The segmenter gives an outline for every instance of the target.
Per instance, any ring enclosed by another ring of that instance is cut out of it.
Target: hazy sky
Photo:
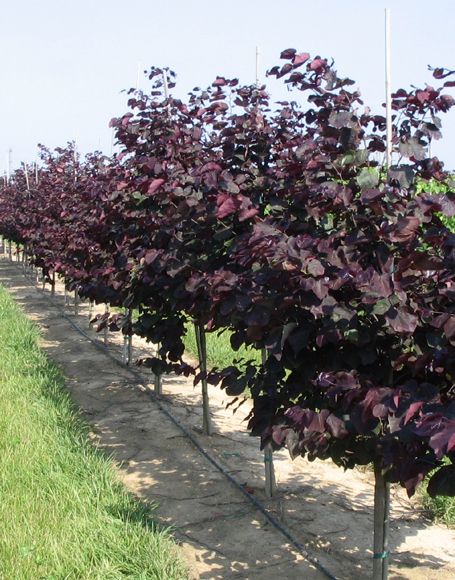
[[[1,88],[0,173],[6,168],[7,150],[12,149],[13,167],[21,161],[34,161],[38,141],[52,148],[75,139],[82,154],[99,148],[109,154],[111,147],[111,131],[108,127],[109,120],[126,112],[126,96],[121,90],[136,85],[138,67],[168,66],[178,73],[178,83],[174,93],[182,98],[193,86],[206,86],[219,74],[250,83],[255,81],[255,47],[260,46],[262,71],[278,64],[280,51],[289,47],[335,59],[339,73],[355,80],[367,104],[377,109],[384,100],[384,7],[390,7],[392,16],[392,71],[394,88],[432,83],[427,64],[455,68],[455,0],[388,0],[311,0],[186,0],[161,1],[151,0],[1,0],[0,54]],[[455,169],[455,110],[443,117],[443,140],[434,146],[434,153],[439,155],[449,169]],[[273,81],[271,92],[281,98]],[[147,89],[148,81],[141,80],[141,88]]]

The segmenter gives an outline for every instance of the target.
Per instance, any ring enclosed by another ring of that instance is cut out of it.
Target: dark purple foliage
[[[207,90],[194,89],[186,102],[164,94],[163,73],[171,89],[176,75],[153,67],[148,76],[154,82],[150,95],[130,90],[129,113],[111,121],[122,151],[113,161],[96,154],[81,162],[71,146],[51,153],[43,148],[39,180],[28,191],[21,170],[0,193],[0,233],[27,246],[34,262],[48,273],[58,272],[84,297],[139,311],[132,325],[124,315],[100,316],[97,325],[141,335],[160,345],[158,357],[141,361],[159,374],[167,370],[190,372],[182,360],[185,323],[192,318],[211,331],[231,328],[233,349],[245,344],[266,350],[267,360],[263,367],[244,362],[225,369],[214,369],[207,379],[220,382],[229,395],[239,396],[249,387],[255,404],[248,422],[253,433],[277,447],[287,446],[292,456],[329,459],[346,468],[379,460],[388,479],[403,484],[411,496],[425,475],[436,468],[428,486],[431,494],[455,494],[453,465],[442,466],[443,457],[454,458],[455,436],[455,238],[440,218],[455,214],[455,194],[415,194],[415,180],[432,178],[446,182],[448,177],[438,159],[429,157],[430,142],[441,137],[439,113],[448,111],[455,101],[443,91],[453,85],[446,69],[434,69],[434,77],[445,81],[440,88],[400,90],[393,95],[394,120],[393,145],[398,162],[384,171],[381,157],[385,150],[385,117],[364,107],[359,91],[350,91],[354,81],[339,76],[330,61],[288,48],[280,55],[285,62],[268,73],[305,94],[308,105],[285,101],[272,110],[264,87],[245,86],[219,75]]]

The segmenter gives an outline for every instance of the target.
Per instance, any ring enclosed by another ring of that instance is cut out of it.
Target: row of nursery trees
[[[0,195],[0,234],[25,248],[27,256],[52,281],[56,272],[80,297],[137,312],[135,318],[118,313],[107,322],[127,335],[135,334],[159,345],[158,354],[143,361],[157,376],[165,372],[196,373],[196,379],[221,384],[228,394],[238,398],[248,389],[254,403],[248,425],[264,446],[287,447],[292,457],[330,458],[343,469],[373,463],[378,485],[399,482],[410,495],[431,471],[428,488],[431,495],[455,495],[455,237],[453,228],[455,197],[441,161],[429,154],[431,141],[441,137],[439,115],[453,107],[454,99],[443,91],[455,85],[448,77],[455,71],[431,69],[438,86],[393,93],[393,166],[384,167],[386,121],[384,115],[370,112],[350,79],[339,77],[331,61],[289,49],[280,54],[285,63],[270,70],[269,75],[283,80],[299,99],[272,103],[265,86],[241,86],[237,80],[218,77],[208,89],[195,88],[184,101],[168,95],[176,80],[171,71],[152,68],[148,77],[154,82],[150,94],[130,90],[129,112],[113,121],[120,153],[109,159],[98,152],[81,159],[72,145],[51,151],[41,147],[41,162],[35,173],[23,167],[2,185]],[[242,360],[227,369],[194,370],[182,359],[188,319],[194,321],[202,342],[205,333],[230,329],[233,350],[244,344],[263,351],[263,364]],[[382,549],[375,558],[386,559]]]

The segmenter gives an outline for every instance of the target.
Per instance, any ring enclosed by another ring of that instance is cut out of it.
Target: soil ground
[[[74,401],[91,425],[93,439],[117,461],[121,479],[134,494],[146,500],[158,502],[157,517],[163,524],[171,526],[184,554],[193,577],[211,580],[245,578],[264,580],[280,578],[318,580],[330,577],[304,557],[275,526],[271,524],[250,500],[201,454],[180,429],[162,410],[168,411],[196,440],[251,496],[264,504],[268,512],[278,520],[319,564],[338,579],[367,579],[371,574],[373,484],[371,471],[350,471],[345,473],[329,462],[308,462],[302,459],[292,462],[285,450],[273,454],[279,493],[271,501],[264,497],[263,458],[256,439],[248,435],[244,419],[249,409],[248,401],[234,414],[226,405],[230,400],[221,389],[209,387],[214,433],[210,438],[200,434],[202,419],[200,388],[193,386],[193,379],[171,376],[163,378],[163,395],[159,401],[154,400],[150,375],[118,365],[105,352],[76,330],[74,323],[97,342],[100,337],[87,327],[87,305],[82,304],[78,317],[68,307],[64,312],[63,285],[57,284],[56,296],[51,299],[49,289],[39,291],[24,276],[20,265],[3,258],[0,262],[0,281],[42,330],[41,346],[62,369]],[[417,502],[408,500],[402,490],[394,487],[391,517],[391,580],[447,580],[455,578],[455,531],[431,523],[420,510]],[[111,333],[109,352],[120,359],[122,339]],[[135,338],[134,357],[152,348]]]

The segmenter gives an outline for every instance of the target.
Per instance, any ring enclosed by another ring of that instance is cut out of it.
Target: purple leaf
[[[295,49],[291,48],[285,50],[283,50],[280,55],[280,58],[283,59],[287,59],[289,60],[294,58],[296,54],[297,51]]]
[[[395,332],[400,333],[412,334],[415,330],[419,321],[418,317],[411,313],[403,307],[399,308],[393,308],[388,311],[385,316],[387,321]]]
[[[437,470],[432,476],[429,481],[427,489],[428,494],[430,497],[445,496],[455,497],[455,465],[446,465]]]
[[[164,182],[165,184],[165,180],[161,178],[156,178],[158,179],[151,180],[147,188],[147,193],[150,194],[154,194],[160,187]]]
[[[293,62],[294,67],[300,66],[301,65],[308,61],[310,57],[309,53],[302,52],[304,53],[295,54],[292,59],[292,64]],[[284,58],[283,56],[280,58]]]
[[[387,231],[388,237],[392,242],[396,242],[400,243],[407,242],[415,238],[415,236],[420,225],[420,220],[416,217],[409,216],[405,217],[399,218],[395,224],[389,227]]]

